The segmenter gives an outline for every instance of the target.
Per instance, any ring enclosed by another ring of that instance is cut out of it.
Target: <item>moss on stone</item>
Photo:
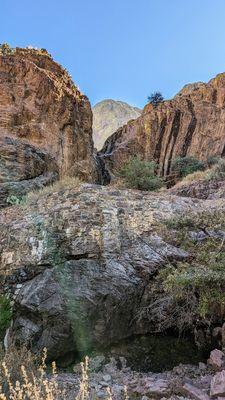
[[[12,309],[10,301],[10,299],[4,295],[1,295],[0,298],[0,340],[2,340],[8,327],[9,327],[12,316]]]

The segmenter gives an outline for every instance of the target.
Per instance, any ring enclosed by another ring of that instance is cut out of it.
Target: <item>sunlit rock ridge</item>
[[[6,196],[15,195],[21,196],[31,189],[38,188],[66,175],[77,175],[92,181],[96,180],[96,173],[92,155],[93,151],[92,130],[92,114],[89,101],[74,84],[67,71],[54,61],[46,50],[22,49],[18,48],[14,49],[8,49],[0,52],[0,159],[0,206],[5,204]]]
[[[207,83],[196,83],[187,85],[171,100],[162,101],[155,109],[150,103],[146,105],[140,117],[135,120],[128,122],[125,126],[121,127],[112,135],[107,139],[101,153],[111,171],[118,169],[130,156],[139,154],[147,160],[154,160],[159,166],[159,174],[165,177],[169,175],[171,171],[172,160],[178,156],[184,157],[190,155],[202,160],[206,160],[210,156],[225,156],[225,73],[221,73]]]

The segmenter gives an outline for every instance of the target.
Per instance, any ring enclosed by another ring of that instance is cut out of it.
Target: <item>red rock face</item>
[[[101,154],[106,159],[109,169],[119,168],[130,155],[140,154],[147,160],[155,160],[159,165],[159,173],[163,176],[169,175],[171,168],[171,162],[175,157],[191,155],[203,160],[210,156],[216,155],[221,156],[225,155],[225,74],[220,74],[206,84],[200,83],[185,86],[172,100],[163,102],[155,108],[150,104],[146,105],[141,116],[137,119],[128,123],[117,131],[106,141]]]
[[[92,158],[93,145],[92,140],[92,114],[90,104],[87,98],[76,88],[67,72],[46,53],[34,50],[16,49],[12,54],[0,55],[0,158],[0,184],[7,182],[18,182],[37,177],[45,173],[53,171],[61,177],[68,174],[80,174],[85,170],[88,174],[90,180],[94,180],[94,164]]]

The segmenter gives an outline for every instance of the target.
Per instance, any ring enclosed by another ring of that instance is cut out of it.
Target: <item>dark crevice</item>
[[[115,151],[116,147],[116,144],[118,147],[119,143],[119,140],[121,137],[123,133],[123,127],[121,127],[105,141],[105,142],[102,149],[98,152],[98,156],[104,158],[109,157]]]
[[[44,263],[46,264],[39,264],[37,265],[37,269],[34,270],[33,266],[32,265],[23,267],[16,270],[10,275],[4,276],[0,276],[0,284],[3,286],[7,285],[8,286],[13,287],[17,284],[21,284],[26,283],[32,280],[43,273],[44,271],[48,269],[52,269],[54,267],[53,265],[49,263]]]
[[[161,122],[159,132],[159,136],[158,141],[156,145],[153,157],[156,163],[159,164],[160,158],[161,153],[162,143],[164,136],[166,126],[167,122],[167,118],[165,117],[164,117]]]
[[[88,253],[82,253],[84,254],[80,254],[72,255],[71,254],[65,255],[66,262],[67,261],[77,261],[83,259],[89,259],[89,257]]]
[[[192,117],[188,127],[186,137],[185,137],[181,152],[180,156],[183,157],[185,157],[187,153],[189,147],[191,143],[194,132],[196,127],[197,121],[192,103],[190,100],[187,100],[188,104],[188,109],[190,112]]]
[[[101,185],[106,185],[110,183],[111,179],[110,174],[106,167],[106,165],[104,161],[104,158],[99,156],[98,154],[94,154],[94,158],[96,163],[97,169],[98,178],[98,182],[97,183]]]
[[[175,113],[173,120],[171,129],[170,133],[166,147],[164,155],[164,158],[162,170],[164,174],[164,175],[168,175],[170,171],[171,161],[176,140],[179,133],[180,126],[181,112],[180,110],[176,110]],[[169,147],[171,143],[171,141],[173,141],[169,155],[168,160],[168,164],[166,168],[166,160],[168,152]]]
[[[214,105],[217,101],[217,90],[215,89],[213,91],[212,98],[212,102]]]
[[[95,160],[96,162],[98,174],[98,183],[102,185],[106,185],[110,183],[111,179],[110,173],[108,169],[109,164],[113,161],[109,158],[112,156],[113,152],[117,150],[117,147],[119,147],[119,141],[122,135],[123,131],[123,127],[121,127],[105,141],[105,142],[102,149],[95,154],[94,155]]]
[[[225,143],[222,151],[221,156],[221,157],[225,157]]]

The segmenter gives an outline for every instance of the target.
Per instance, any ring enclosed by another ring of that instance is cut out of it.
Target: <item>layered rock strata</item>
[[[159,166],[159,174],[164,177],[170,176],[172,160],[178,156],[184,157],[190,155],[202,160],[206,160],[209,156],[225,156],[225,73],[218,75],[207,83],[201,83],[186,85],[172,100],[164,101],[154,108],[151,104],[146,105],[140,117],[133,121],[129,122],[118,130],[106,140],[100,155],[106,162],[108,168],[112,174],[130,157],[138,154],[146,160],[154,160]]]
[[[91,185],[82,185],[78,190],[65,190],[41,196],[26,206],[7,209],[0,214],[2,229],[0,235],[0,260],[1,286],[7,293],[12,289],[15,297],[15,313],[9,336],[17,343],[28,343],[36,352],[46,345],[50,357],[58,358],[79,351],[85,352],[90,348],[102,348],[134,334],[158,333],[170,328],[176,328],[179,315],[172,298],[164,293],[156,278],[161,270],[170,263],[189,260],[191,254],[166,241],[157,232],[157,226],[163,221],[184,213],[188,214],[215,206],[209,202],[208,206],[200,200],[150,194],[144,192],[122,191]]]

